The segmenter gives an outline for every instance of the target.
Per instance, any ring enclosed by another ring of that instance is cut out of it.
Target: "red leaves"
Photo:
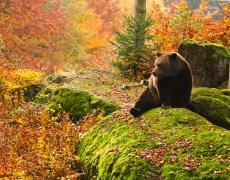
[[[182,169],[187,170],[196,170],[199,166],[200,164],[194,159],[190,159],[190,157],[189,156],[185,156],[185,162],[183,164]]]
[[[164,164],[164,161],[163,161],[165,153],[169,152],[170,151],[170,147],[169,147],[165,145],[161,148],[151,150],[147,150],[139,152],[137,150],[136,154],[137,154],[139,158],[144,158],[149,161],[154,162],[156,162],[156,166],[158,167]]]
[[[164,157],[166,153],[171,151],[171,147],[169,147],[165,145],[161,148],[150,150],[141,151],[141,152],[136,151],[136,155],[137,154],[139,158],[143,158],[147,160],[148,161],[152,162],[156,162],[156,166],[158,167],[164,164]],[[196,158],[191,158],[190,155],[186,155],[184,158],[184,163],[183,163],[181,168],[185,170],[196,170],[199,166],[200,164],[194,159]],[[174,164],[180,162],[180,159],[176,156],[171,156],[166,160],[172,164]]]
[[[183,148],[182,152],[183,150],[183,152],[187,152],[189,148],[190,149],[193,149],[194,147],[194,146],[191,141],[190,141],[187,139],[180,138],[174,145],[174,148],[176,148],[180,146],[184,147]]]
[[[179,158],[176,156],[170,156],[172,157],[168,158],[168,162],[172,163],[170,164],[174,164],[178,162],[179,162]]]
[[[200,129],[196,126],[194,126],[193,129],[194,131],[198,131]]]
[[[183,161],[180,157],[182,152],[183,153],[184,153],[188,151],[188,149],[192,149],[195,147],[194,146],[191,141],[187,140],[189,139],[184,139],[181,137],[172,145],[174,146],[169,146],[165,144],[161,148],[149,150],[145,150],[140,152],[136,150],[135,152],[138,156],[139,158],[143,158],[151,162],[156,162],[156,166],[158,167],[164,164],[165,163],[164,158],[166,157],[164,157],[166,153],[170,152],[172,155],[167,158],[167,162],[172,163],[170,164],[182,163],[181,168],[181,169],[188,170],[196,170],[199,166],[200,165],[196,160],[196,159],[191,157],[191,155],[187,154],[184,156]],[[159,135],[159,133],[155,132],[155,136],[158,138],[160,137],[162,140],[162,136]],[[182,151],[181,149],[182,147]]]

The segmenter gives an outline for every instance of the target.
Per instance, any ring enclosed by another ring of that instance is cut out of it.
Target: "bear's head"
[[[152,73],[155,77],[161,78],[170,76],[173,77],[177,75],[178,73],[178,54],[175,52],[173,52],[162,54],[158,52],[157,54],[158,58],[155,62],[155,67]]]

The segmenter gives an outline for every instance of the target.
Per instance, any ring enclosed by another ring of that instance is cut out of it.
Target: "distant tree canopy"
[[[119,28],[118,13],[119,9],[117,5],[117,0],[109,1],[110,2],[104,0],[97,3],[92,0],[38,0],[29,1],[31,0],[4,0],[0,2],[0,45],[1,49],[0,54],[12,68],[23,68],[38,69],[50,73],[55,70],[55,64],[58,68],[60,64],[77,64],[80,68],[93,66],[99,64],[104,67],[103,63],[99,62],[104,60],[100,58],[104,52],[101,50],[108,47],[108,39],[113,36],[112,28]],[[85,61],[89,59],[86,66]],[[103,12],[99,10],[103,8]]]
[[[51,5],[48,0],[41,1],[37,0],[29,1],[31,0],[16,0],[12,1],[8,0],[0,1],[0,26],[1,38],[4,45],[2,49],[1,54],[13,68],[30,68],[41,69],[46,71],[52,58],[51,54],[54,54],[57,50],[56,39],[59,33],[59,32],[63,30],[63,26],[65,19],[63,16],[65,12],[58,1]],[[46,66],[43,65],[45,61]]]
[[[155,36],[154,41],[154,45],[157,45],[161,47],[161,51],[166,51],[177,50],[179,45],[183,39],[192,39],[200,41],[204,41],[204,40],[225,45],[230,47],[230,4],[228,3],[223,4],[223,8],[220,13],[222,14],[222,18],[218,20],[211,19],[216,15],[216,12],[210,12],[208,2],[207,0],[203,0],[199,8],[192,10],[189,6],[187,2],[181,1],[177,3],[173,3],[167,6],[167,12],[159,5],[153,2],[153,10],[151,16],[154,22],[156,22],[151,28],[151,34]]]
[[[199,7],[196,0],[185,2],[186,1],[175,2],[168,4],[163,8],[163,0],[156,0],[162,5],[152,2],[151,4],[143,0],[128,0],[126,1],[114,0],[109,1],[105,0],[100,1],[88,0],[24,0],[2,0],[0,3],[0,51],[1,63],[5,65],[0,68],[6,72],[10,69],[24,68],[40,70],[48,74],[60,69],[68,68],[73,69],[90,68],[94,67],[99,68],[110,68],[109,63],[114,60],[116,55],[118,59],[118,65],[123,55],[114,54],[112,46],[107,41],[114,38],[113,28],[117,29],[115,34],[125,34],[131,36],[128,38],[133,39],[133,50],[126,54],[129,60],[133,55],[137,57],[134,64],[128,63],[133,72],[134,79],[138,79],[142,74],[146,74],[146,70],[139,70],[142,68],[146,69],[150,67],[153,62],[148,59],[152,52],[157,50],[166,51],[177,50],[178,46],[183,39],[190,38],[201,41],[205,40],[230,46],[230,3],[219,3],[219,6],[212,4],[213,8],[221,6],[219,9],[221,15],[219,19],[214,21],[213,18],[216,14],[210,7],[207,0],[202,0]],[[135,8],[134,16],[135,20],[131,20],[127,9],[133,10],[133,4],[139,4],[143,7],[148,3],[148,10],[153,10],[146,12],[146,8],[141,14],[141,9]],[[137,18],[138,16],[145,17],[146,13],[148,17],[145,21]],[[125,12],[127,18],[122,18],[122,12]],[[198,8],[192,10],[191,6]],[[114,52],[118,53],[117,48]]]

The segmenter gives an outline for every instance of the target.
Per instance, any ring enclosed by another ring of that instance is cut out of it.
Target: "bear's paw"
[[[164,109],[168,109],[172,107],[168,104],[166,103],[163,103],[161,107]]]
[[[131,108],[130,111],[131,114],[135,117],[139,116],[140,114],[141,116],[141,112],[140,109],[135,108]]]

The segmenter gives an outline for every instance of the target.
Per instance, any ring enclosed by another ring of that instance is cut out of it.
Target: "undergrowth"
[[[0,127],[1,131],[0,136],[0,179],[56,179],[76,179],[83,175],[79,165],[79,158],[75,153],[75,149],[74,145],[78,142],[80,136],[102,118],[101,114],[97,117],[91,115],[85,116],[85,121],[81,121],[77,124],[73,124],[69,118],[69,114],[65,113],[62,117],[53,117],[48,113],[43,111],[44,107],[40,104],[28,103],[21,103],[19,107],[14,109],[14,110],[1,106],[0,113]]]

